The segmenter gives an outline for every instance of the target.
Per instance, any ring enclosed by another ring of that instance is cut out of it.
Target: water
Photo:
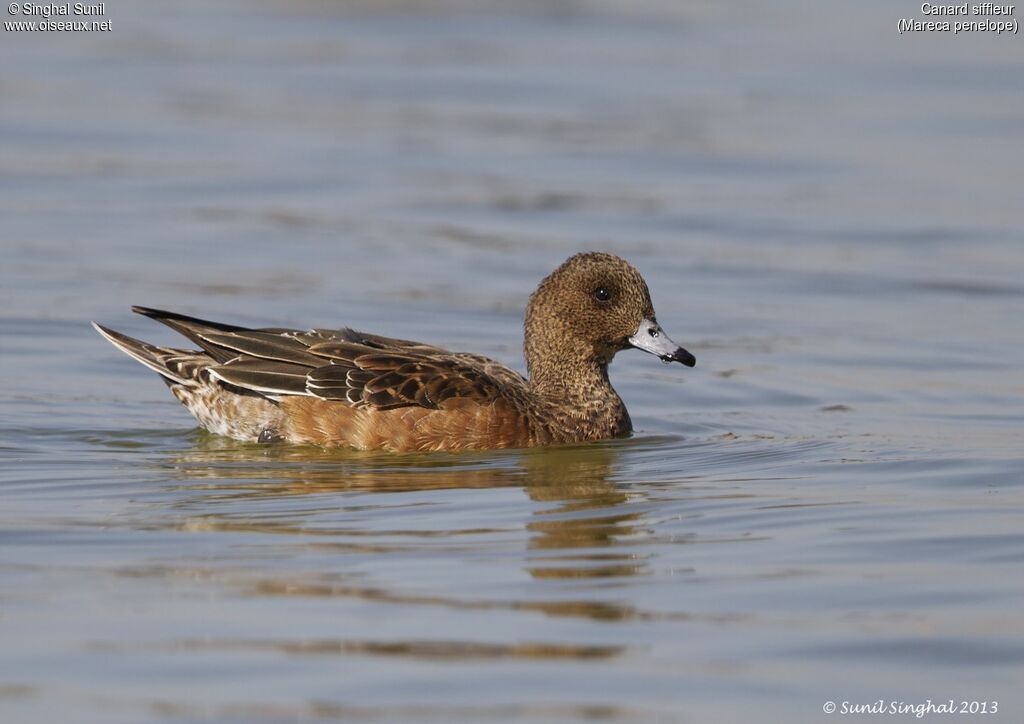
[[[597,2],[481,6],[474,3],[106,3],[111,33],[5,34],[0,52],[0,200],[3,304],[0,313],[0,708],[4,721],[688,721],[821,721],[824,702],[998,701],[999,714],[981,720],[1021,721],[1024,665],[1024,445],[1024,256],[1021,215],[1024,54],[1018,37],[895,34],[910,5],[651,3],[623,7]],[[663,327],[699,358],[695,371],[623,353],[611,374],[638,427],[633,439],[565,449],[403,457],[240,444],[201,433],[153,375],[118,353],[86,325],[90,318],[158,343],[175,337],[127,310],[133,302],[252,325],[351,326],[492,355],[520,369],[521,310],[536,282],[574,251],[604,249],[627,256],[647,277]]]

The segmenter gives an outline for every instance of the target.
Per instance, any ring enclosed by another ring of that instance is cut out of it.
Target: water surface
[[[897,36],[896,20],[914,7],[653,3],[620,7],[598,2],[483,6],[473,3],[107,3],[111,34],[4,35],[0,67],[0,350],[0,711],[5,721],[753,721],[820,721],[823,702],[998,700],[1001,721],[1021,720],[1024,665],[1024,447],[1024,253],[1021,216],[1024,57],[1017,37]],[[350,326],[491,355],[520,369],[521,312],[535,283],[572,252],[598,248],[625,255],[647,276],[662,325],[699,359],[694,371],[626,352],[611,370],[638,430],[632,439],[553,450],[398,456],[236,443],[202,433],[152,374],[114,350],[87,326],[90,318],[161,344],[174,336],[127,310],[139,303],[256,326]]]

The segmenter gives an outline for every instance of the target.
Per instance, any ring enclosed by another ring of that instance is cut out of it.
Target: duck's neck
[[[624,404],[609,382],[607,362],[596,360],[590,357],[563,350],[561,356],[547,354],[541,359],[527,359],[530,376],[530,387],[547,413],[551,425],[558,436],[567,442],[614,437],[629,433],[633,427]]]
[[[542,397],[580,404],[588,404],[618,397],[610,384],[607,365],[583,358],[570,360],[563,357],[558,359],[559,364],[552,365],[538,364],[528,364],[530,384],[534,392]]]

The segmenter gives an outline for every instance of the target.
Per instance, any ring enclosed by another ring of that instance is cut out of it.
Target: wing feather
[[[254,330],[248,330],[241,332],[219,333],[201,333],[200,336],[206,341],[220,348],[227,349],[256,358],[272,360],[315,367],[323,363],[322,359],[308,352],[308,346],[293,337]]]
[[[271,395],[311,395],[306,386],[306,380],[309,368],[304,366],[253,358],[239,358],[228,363],[208,368],[210,374],[219,379],[236,386]]]
[[[352,405],[387,409],[407,407],[438,408],[456,397],[487,404],[505,396],[512,398],[521,396],[526,381],[511,369],[485,357],[469,354],[453,354],[440,348],[408,340],[379,336],[347,328],[335,330],[271,328],[251,329],[207,321],[161,310],[134,308],[139,312],[171,326],[201,346],[214,364],[208,366],[210,374],[223,382],[273,397],[292,395],[308,395]],[[203,357],[185,354],[169,368],[182,374]]]

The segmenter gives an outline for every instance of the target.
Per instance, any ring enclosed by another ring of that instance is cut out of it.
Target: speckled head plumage
[[[654,348],[646,342],[669,341],[659,329],[647,284],[637,269],[620,257],[608,253],[590,252],[572,256],[542,281],[530,299],[525,320],[525,354],[532,377],[543,383],[551,368],[558,377],[572,374],[582,364],[607,365],[618,351],[637,346],[670,361],[679,361],[692,366],[692,356],[674,344],[659,344]]]

